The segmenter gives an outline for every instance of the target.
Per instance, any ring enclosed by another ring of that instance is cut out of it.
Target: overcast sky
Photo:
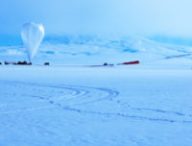
[[[29,21],[33,21],[42,23],[45,25],[47,34],[80,33],[105,34],[135,35],[136,34],[153,35],[158,34],[182,36],[192,37],[192,0],[0,0],[0,34],[20,34],[20,29],[22,24]]]

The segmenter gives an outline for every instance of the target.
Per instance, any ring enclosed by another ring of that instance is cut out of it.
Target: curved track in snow
[[[182,123],[192,124],[192,116],[181,112],[175,111],[169,111],[162,109],[154,109],[138,107],[135,107],[128,105],[127,108],[128,111],[123,112],[119,112],[111,110],[98,110],[98,107],[94,109],[94,107],[90,109],[84,107],[97,103],[99,106],[107,103],[102,103],[104,102],[113,103],[118,106],[122,105],[114,99],[118,97],[119,92],[111,89],[105,88],[100,88],[84,86],[70,85],[47,85],[41,84],[20,82],[4,81],[0,81],[1,95],[0,114],[16,113],[21,112],[39,110],[50,108],[56,108],[61,109],[65,111],[74,112],[82,114],[92,114],[107,117],[128,118],[128,119],[149,121],[156,122]],[[143,114],[143,112],[148,112],[148,114]],[[127,112],[131,109],[131,113]]]
[[[0,104],[0,113],[4,113],[2,111],[3,107],[5,110],[7,105],[7,107],[9,106],[13,108],[8,110],[9,112],[13,111],[14,112],[20,110],[37,110],[45,108],[52,108],[52,105],[62,106],[65,107],[73,107],[85,105],[103,101],[104,100],[111,100],[118,96],[118,92],[110,89],[104,88],[97,88],[84,86],[66,85],[47,85],[32,83],[19,82],[5,81],[1,81],[0,84],[1,91],[2,104]],[[23,105],[31,105],[28,107],[23,108]],[[50,104],[41,103],[45,101]],[[14,108],[14,105],[18,105],[16,106]]]

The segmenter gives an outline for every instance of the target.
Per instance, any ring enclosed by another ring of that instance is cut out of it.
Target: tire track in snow
[[[0,87],[5,86],[5,92],[6,90],[8,91],[4,93],[0,93],[2,97],[3,96],[12,97],[13,95],[17,97],[25,97],[21,100],[28,100],[29,98],[33,99],[37,98],[40,99],[39,102],[42,102],[42,100],[49,102],[47,103],[52,103],[56,102],[64,104],[66,106],[73,106],[91,104],[97,102],[99,102],[105,100],[111,100],[116,97],[117,97],[119,93],[110,89],[81,86],[67,85],[59,85],[61,86],[55,85],[47,85],[32,83],[19,82],[7,81],[1,81],[0,84],[4,84],[0,86]],[[26,108],[21,107],[21,108],[12,109],[14,114],[16,110],[17,111],[26,110],[31,112],[32,108]],[[43,108],[37,106],[32,109],[36,109],[38,110]],[[52,108],[52,106],[48,105],[42,107],[46,108]],[[8,113],[7,111],[3,112],[0,108],[0,113]],[[17,104],[22,106],[22,102],[20,102]],[[47,94],[43,92],[48,91]],[[55,92],[54,94],[51,92]],[[8,112],[12,113],[12,111]],[[10,105],[10,103],[7,104]]]
[[[66,111],[75,112],[81,114],[91,114],[98,115],[106,117],[116,117],[132,119],[136,120],[140,120],[156,122],[177,123],[185,123],[192,124],[192,120],[178,120],[162,118],[149,117],[145,116],[141,116],[133,115],[125,113],[121,113],[105,112],[100,112],[96,111],[84,110],[77,108],[70,107],[66,106],[63,106],[62,104],[52,101],[47,101],[51,104],[59,107]]]
[[[153,108],[140,107],[136,107],[132,106],[127,103],[126,106],[127,108],[137,111],[142,111],[140,112],[148,111],[154,113],[152,112],[156,113],[167,114],[178,116],[182,116],[181,117],[185,116],[192,117],[192,115],[191,114],[187,114],[180,112],[168,110],[163,109]],[[126,103],[120,103],[122,102],[118,100],[117,103],[122,106],[126,105],[124,104]]]
[[[132,109],[140,111],[149,111],[153,112],[166,114],[170,114],[178,116],[187,116],[192,117],[192,115],[187,115],[183,113],[179,112],[165,110],[159,109],[147,108],[143,108],[139,107],[141,108],[131,107]]]
[[[0,82],[0,83],[7,84],[9,88],[11,87],[16,88],[16,93],[20,89],[20,90],[24,88],[26,93],[24,93],[20,91],[22,93],[17,93],[17,94],[21,96],[26,97],[26,100],[30,98],[33,99],[38,99],[42,101],[44,101],[49,104],[51,104],[46,107],[49,108],[53,108],[53,106],[55,106],[61,109],[66,111],[79,113],[82,114],[92,114],[107,117],[127,118],[129,119],[156,122],[179,123],[192,124],[192,120],[184,120],[186,119],[179,120],[172,118],[165,118],[151,117],[140,115],[131,114],[119,112],[100,112],[96,110],[84,110],[79,107],[75,107],[81,105],[91,104],[105,100],[113,102],[113,99],[117,97],[120,93],[117,91],[105,88],[98,88],[85,86],[65,85],[47,85],[32,83],[19,82],[3,81],[5,82]],[[161,110],[163,109],[155,109],[136,107],[128,107],[130,108],[139,111],[149,111],[157,114],[161,113],[167,116],[171,114],[176,116],[191,117],[191,115],[188,115],[180,112]],[[35,107],[33,108],[29,108],[30,111],[35,109],[40,110],[44,108],[42,107]],[[45,90],[49,90],[48,91],[45,95]],[[55,93],[51,95],[50,95],[53,91]],[[14,110],[18,110],[19,112],[19,109],[12,109]],[[35,89],[35,92],[31,92],[34,91]]]

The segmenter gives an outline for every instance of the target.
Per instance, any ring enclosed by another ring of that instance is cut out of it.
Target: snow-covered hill
[[[92,36],[81,36],[75,37],[69,36],[65,37],[59,36],[61,37],[47,37],[44,42],[41,46],[37,55],[33,60],[34,63],[41,63],[49,60],[53,64],[63,64],[67,65],[74,64],[102,64],[105,62],[112,63],[116,64],[121,62],[133,60],[140,60],[142,65],[147,67],[154,68],[186,68],[190,68],[189,64],[191,61],[192,47],[186,46],[182,46],[166,44],[161,43],[153,41],[149,39],[140,37],[124,37],[116,39],[100,38]],[[27,60],[25,50],[20,44],[16,46],[0,46],[0,61],[4,61],[6,60],[10,61]]]

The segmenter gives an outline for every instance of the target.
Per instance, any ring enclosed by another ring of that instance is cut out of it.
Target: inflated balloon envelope
[[[31,22],[29,23],[27,23],[23,24],[22,31],[21,30],[21,35],[24,45],[25,49],[26,49],[29,60],[31,62],[32,59],[36,54],[41,43],[43,39],[45,34],[45,30],[43,25],[41,24],[39,24]]]

